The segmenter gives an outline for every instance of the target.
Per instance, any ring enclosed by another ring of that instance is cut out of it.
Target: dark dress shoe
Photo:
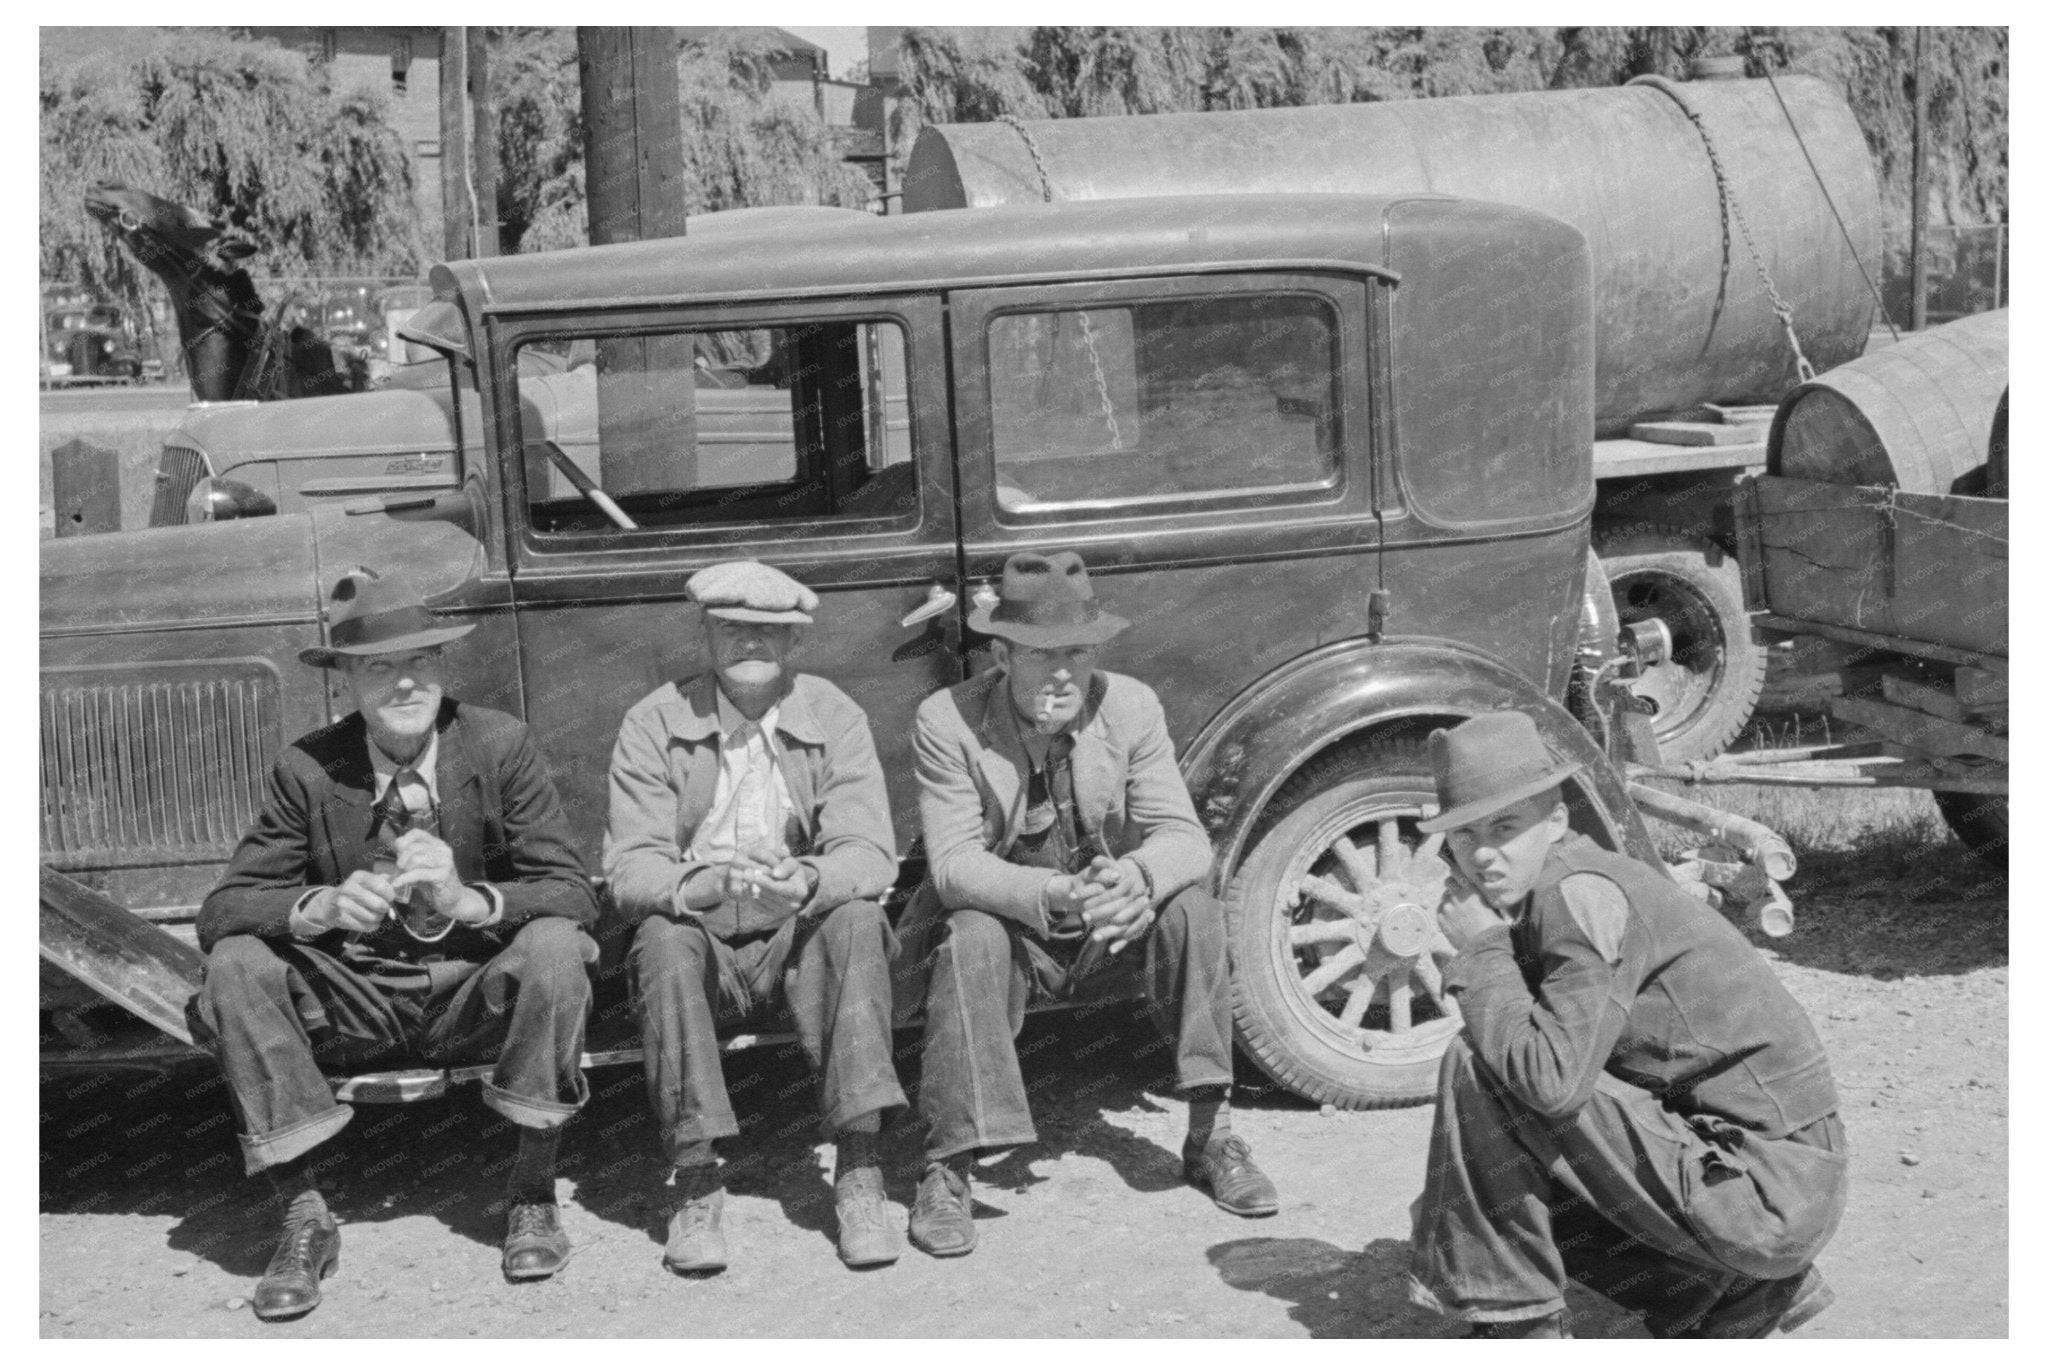
[[[316,1214],[303,1214],[289,1219],[279,1243],[251,1299],[254,1315],[265,1321],[293,1318],[308,1313],[322,1301],[320,1281],[339,1267],[340,1238],[337,1224],[324,1208]]]
[[[928,1166],[920,1183],[909,1221],[909,1238],[913,1245],[935,1257],[963,1256],[974,1250],[978,1239],[971,1212],[971,1181],[965,1173],[955,1171],[942,1162],[933,1162]]]
[[[552,1201],[524,1200],[513,1202],[508,1210],[502,1265],[507,1280],[518,1281],[546,1278],[556,1273],[567,1260],[571,1250],[570,1239],[560,1226],[558,1206]]]
[[[1278,1211],[1278,1195],[1274,1184],[1253,1162],[1247,1143],[1232,1133],[1214,1134],[1200,1150],[1185,1145],[1183,1149],[1184,1176],[1191,1184],[1209,1191],[1216,1204],[1225,1211],[1244,1217],[1270,1216]]]
[[[1789,1334],[1810,1321],[1834,1302],[1835,1296],[1816,1268],[1810,1267],[1799,1275],[1771,1280],[1751,1281],[1723,1296],[1691,1330],[1678,1335],[1693,1338],[1750,1339]]]

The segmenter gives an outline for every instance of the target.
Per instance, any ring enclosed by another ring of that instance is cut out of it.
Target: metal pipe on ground
[[[1785,839],[1759,822],[1680,797],[1636,781],[1627,783],[1630,796],[1642,811],[1736,849],[1749,861],[1762,868],[1773,883],[1787,881],[1796,873],[1797,861]]]

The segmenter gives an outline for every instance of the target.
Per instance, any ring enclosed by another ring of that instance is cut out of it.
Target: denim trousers
[[[1413,1206],[1409,1297],[1418,1304],[1470,1322],[1513,1321],[1561,1311],[1567,1276],[1644,1316],[1652,1335],[1667,1336],[1689,1327],[1723,1295],[1804,1272],[1836,1230],[1846,1204],[1847,1145],[1838,1116],[1829,1116],[1783,1137],[1765,1139],[1708,1116],[1676,1114],[1650,1093],[1603,1073],[1588,1104],[1567,1118],[1548,1119],[1517,1102],[1458,1037],[1444,1056],[1424,1190]]]
[[[1015,1041],[1032,997],[1048,995],[1079,948],[1078,941],[1046,941],[1012,920],[971,909],[951,911],[931,961],[919,1110],[929,1126],[927,1156],[936,1160],[977,1149],[1013,1146],[1037,1141]],[[1177,1089],[1230,1084],[1232,1077],[1232,1024],[1226,929],[1221,904],[1206,892],[1192,887],[1167,900],[1144,939],[1142,957],[1129,949],[1105,962],[1082,987],[1088,995],[1106,994],[1135,971],[1155,1019],[1174,1044]]]
[[[203,986],[191,1006],[196,1038],[213,1051],[242,1120],[244,1160],[249,1174],[297,1158],[339,1132],[352,1118],[352,1107],[338,1102],[322,1066],[339,1069],[407,1056],[438,1066],[495,1063],[482,1091],[485,1104],[523,1127],[552,1128],[568,1121],[588,1097],[580,1060],[592,990],[586,966],[596,959],[596,945],[569,919],[549,916],[528,921],[503,949],[484,961],[385,958],[367,945],[335,935],[310,943],[237,934],[219,941],[207,957]]]
[[[717,1026],[761,1019],[778,998],[786,1007],[818,1083],[820,1117],[828,1137],[862,1116],[905,1104],[892,1055],[890,959],[894,938],[877,903],[853,900],[817,917],[787,920],[776,932],[729,941],[717,938],[696,921],[650,916],[636,930],[630,955],[648,1091],[667,1157],[673,1162],[687,1147],[739,1132],[723,1074]]]

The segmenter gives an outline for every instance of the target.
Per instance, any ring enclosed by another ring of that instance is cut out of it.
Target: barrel
[[[1916,333],[1794,388],[1781,402],[1772,425],[1767,451],[1770,472],[1823,482],[1869,485],[1889,484],[1911,493],[1982,495],[1994,418],[2008,383],[2008,310],[1996,310]]]
[[[1633,421],[1684,413],[1705,401],[1774,402],[1798,379],[1793,357],[1739,229],[1728,214],[1697,114],[1812,364],[1822,370],[1862,354],[1873,303],[1857,262],[1879,268],[1877,178],[1855,118],[1836,88],[1815,77],[1786,76],[1770,81],[1722,80],[1676,83],[1650,76],[1621,87],[1259,110],[929,126],[919,135],[906,170],[903,204],[910,212],[1051,199],[1201,194],[1433,192],[1535,208],[1576,226],[1589,242],[1595,271],[1597,424],[1602,435],[1622,434]]]

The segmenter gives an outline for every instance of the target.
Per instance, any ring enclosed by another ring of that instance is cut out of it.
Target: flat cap
[[[711,614],[725,619],[773,624],[809,624],[819,604],[818,594],[781,571],[752,559],[711,565],[690,577],[685,594]]]

